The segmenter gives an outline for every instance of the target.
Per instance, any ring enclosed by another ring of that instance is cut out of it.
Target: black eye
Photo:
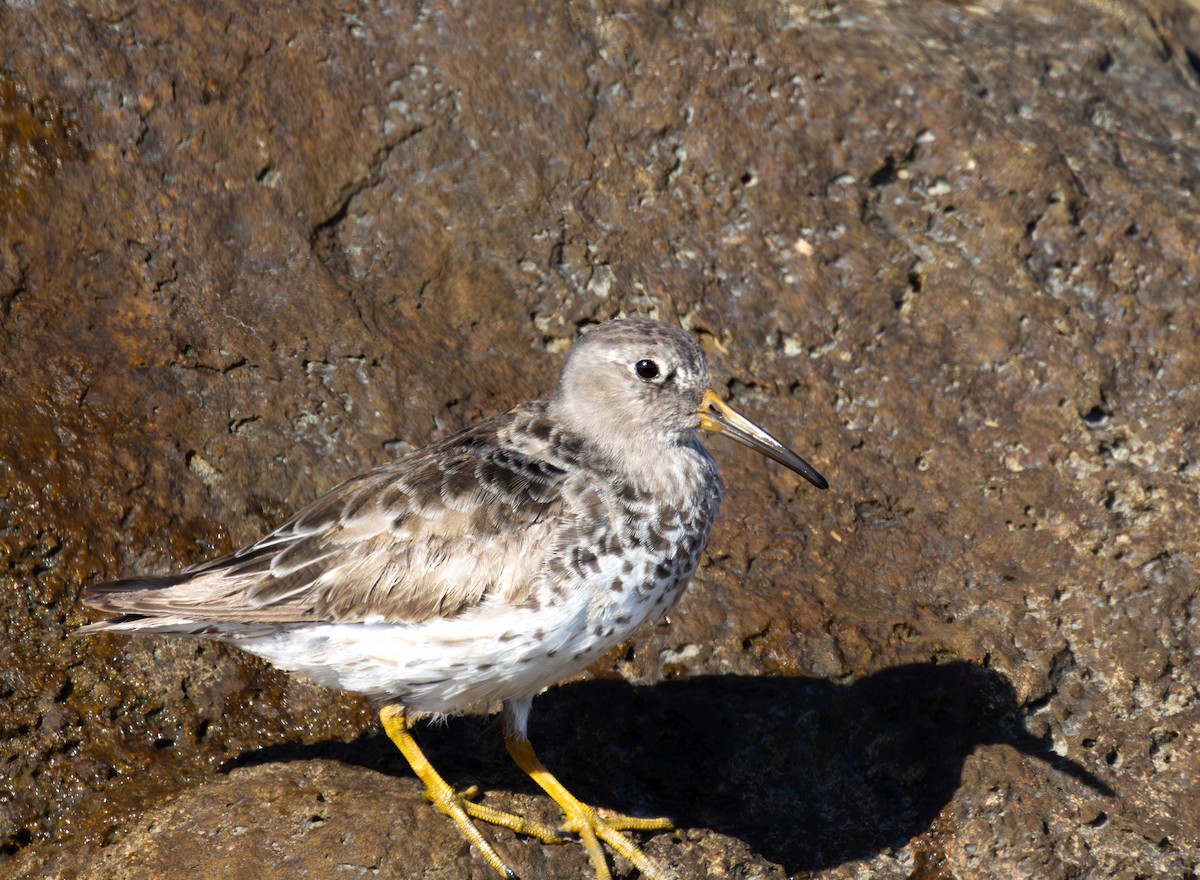
[[[646,359],[638,361],[635,365],[635,371],[638,376],[644,380],[652,380],[656,378],[661,374],[657,363],[652,360]]]

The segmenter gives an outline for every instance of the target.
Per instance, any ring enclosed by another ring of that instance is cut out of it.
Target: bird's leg
[[[516,880],[516,876],[471,820],[475,819],[508,828],[520,834],[536,837],[545,843],[562,843],[563,837],[557,830],[524,817],[487,807],[470,800],[471,789],[466,797],[454,791],[431,765],[412,736],[403,706],[389,705],[380,709],[380,720],[388,736],[401,752],[418,778],[426,787],[425,797],[442,813],[454,821],[462,833],[480,852],[488,863],[502,876],[510,880]]]
[[[627,816],[602,816],[593,808],[581,802],[564,787],[545,767],[537,757],[529,740],[520,733],[508,732],[505,737],[506,748],[514,760],[564,811],[566,818],[560,830],[580,835],[597,874],[597,880],[611,880],[611,875],[599,841],[603,841],[637,868],[643,877],[649,880],[665,880],[671,875],[647,856],[630,840],[619,832],[669,830],[673,827],[669,820],[662,818],[649,819]]]

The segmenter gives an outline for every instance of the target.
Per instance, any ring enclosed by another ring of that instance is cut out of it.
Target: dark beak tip
[[[820,473],[805,462],[805,469],[791,468],[800,476],[815,487],[822,490],[827,490],[830,485],[827,479]]]

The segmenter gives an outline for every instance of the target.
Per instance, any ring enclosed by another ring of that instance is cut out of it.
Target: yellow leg
[[[454,821],[462,833],[480,852],[488,863],[502,876],[510,880],[517,880],[517,875],[507,865],[475,825],[472,819],[506,827],[518,833],[535,837],[546,843],[562,843],[563,839],[560,833],[546,825],[512,814],[481,805],[468,799],[478,792],[474,789],[469,790],[466,797],[455,792],[434,769],[412,736],[403,707],[389,704],[380,710],[380,719],[386,733],[401,752],[416,775],[426,787],[425,797],[442,813]]]
[[[598,880],[611,880],[611,874],[599,841],[603,841],[637,868],[643,877],[649,880],[667,880],[671,875],[647,856],[631,841],[619,832],[671,830],[673,826],[668,819],[648,819],[625,816],[602,816],[593,808],[579,801],[547,770],[537,757],[528,739],[521,735],[510,734],[505,737],[506,747],[513,759],[565,811],[566,819],[560,829],[580,836],[592,862]]]

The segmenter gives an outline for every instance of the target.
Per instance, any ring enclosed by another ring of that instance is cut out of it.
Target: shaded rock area
[[[831,479],[827,494],[719,439],[711,443],[730,489],[705,562],[680,607],[580,678],[539,698],[530,731],[546,762],[582,795],[608,808],[673,817],[681,830],[647,837],[646,850],[684,877],[955,878],[1195,877],[1200,868],[1197,549],[1200,545],[1200,320],[1192,303],[1200,271],[1200,25],[1192,6],[1152,2],[591,4],[185,5],[97,2],[0,6],[0,873],[20,877],[310,876],[488,877],[488,868],[429,806],[362,701],[299,682],[216,643],[69,635],[90,618],[77,599],[84,584],[121,575],[180,568],[252,539],[337,482],[517,401],[549,392],[570,341],[589,324],[632,313],[681,322],[703,340],[725,398],[787,439]],[[480,784],[487,802],[554,820],[553,805],[507,761],[494,720],[462,718],[419,734],[454,785]],[[524,876],[587,876],[582,847],[548,845],[492,832]]]

